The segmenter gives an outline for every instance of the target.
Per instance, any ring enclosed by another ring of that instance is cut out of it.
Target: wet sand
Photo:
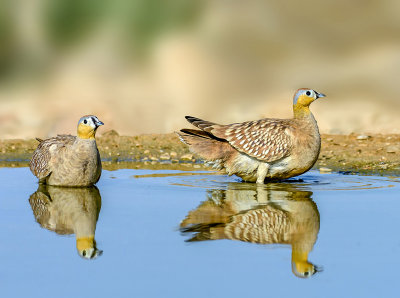
[[[189,152],[187,146],[180,142],[175,134],[154,134],[134,136],[121,136],[115,131],[108,131],[96,139],[103,162],[104,168],[110,170],[121,168],[175,169],[209,169],[198,156]],[[322,138],[322,146],[320,156],[314,168],[322,172],[339,171],[351,173],[394,175],[400,174],[400,135],[384,135],[380,134],[366,135],[351,134],[347,135],[330,135],[324,134]],[[24,140],[20,139],[0,140],[0,166],[8,166],[13,167],[26,166],[38,143],[35,139]]]

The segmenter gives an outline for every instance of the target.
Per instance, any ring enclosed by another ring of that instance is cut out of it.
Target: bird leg
[[[258,166],[257,173],[257,179],[256,183],[263,184],[269,169],[269,164],[267,163],[262,163]]]

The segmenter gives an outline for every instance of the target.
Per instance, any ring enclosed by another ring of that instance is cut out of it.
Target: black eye
[[[310,96],[311,94],[310,90],[309,92],[308,90],[306,93],[307,96]]]
[[[305,276],[307,277],[309,274],[309,272],[305,272],[304,275]]]
[[[87,124],[87,120],[86,119],[82,122],[85,124]]]
[[[85,258],[86,255],[86,251],[84,250],[82,254]],[[85,121],[86,121],[86,120],[85,119]]]

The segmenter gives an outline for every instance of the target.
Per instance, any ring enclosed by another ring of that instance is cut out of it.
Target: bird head
[[[77,238],[76,241],[77,250],[79,255],[83,258],[88,260],[97,258],[97,257],[102,255],[103,251],[102,250],[98,250],[96,246],[96,241],[95,241],[93,236],[88,236],[90,237],[85,237]]]
[[[96,131],[99,126],[104,125],[104,123],[99,120],[96,116],[92,115],[86,115],[88,116],[84,116],[79,120],[78,125],[77,134],[79,138],[84,139],[94,139]]]
[[[325,95],[314,90],[305,88],[302,88],[297,90],[294,96],[293,101],[293,105],[296,106],[308,107],[312,102],[319,98],[324,97],[325,97]]]

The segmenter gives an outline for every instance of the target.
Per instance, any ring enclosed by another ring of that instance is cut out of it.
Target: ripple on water
[[[278,182],[273,182],[266,184],[270,188],[283,188],[290,185],[295,185],[300,188],[307,188],[311,187],[315,190],[327,191],[354,190],[362,190],[386,188],[391,188],[400,186],[398,177],[363,176],[355,175],[345,175],[337,173],[322,174],[316,171],[311,171],[298,178],[293,178]],[[226,188],[227,184],[236,183],[236,189],[250,188],[254,186],[254,183],[243,183],[239,177],[223,175],[215,172],[163,172],[144,175],[134,175],[133,178],[150,178],[171,177],[175,179],[170,183],[171,185],[193,187],[203,188],[207,189],[214,188]]]

